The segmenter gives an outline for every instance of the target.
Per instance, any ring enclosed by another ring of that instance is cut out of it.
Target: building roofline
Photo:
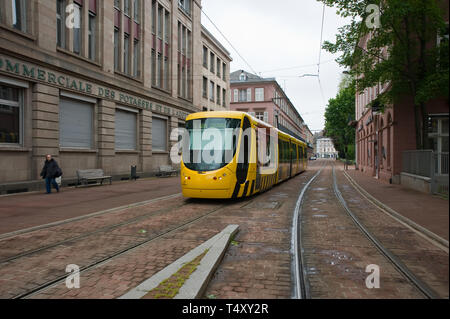
[[[211,32],[208,31],[205,26],[201,25],[202,29],[202,33],[211,40],[212,43],[228,57],[230,61],[234,61],[233,60],[229,51],[212,35]]]

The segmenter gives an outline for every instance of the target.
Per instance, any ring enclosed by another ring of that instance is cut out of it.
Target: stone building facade
[[[320,158],[336,158],[338,157],[338,153],[335,148],[333,142],[331,138],[327,138],[323,138],[317,139],[316,144],[317,157]]]
[[[118,178],[130,175],[130,167],[135,165],[140,176],[152,175],[159,165],[171,164],[169,152],[176,139],[170,140],[170,130],[183,125],[187,114],[202,110],[202,78],[194,76],[202,73],[202,44],[205,40],[201,20],[201,1],[184,0],[122,0],[108,1],[86,0],[4,0],[0,5],[0,194],[33,189],[42,184],[39,176],[46,154],[52,154],[62,167],[64,183],[74,183],[77,169],[102,168],[106,174]],[[225,56],[222,60],[229,71],[229,60]],[[227,87],[226,81],[220,85]]]
[[[221,111],[230,109],[230,87],[229,68],[231,60],[230,54],[215,38],[204,26],[202,29],[202,101],[201,103],[203,111]]]

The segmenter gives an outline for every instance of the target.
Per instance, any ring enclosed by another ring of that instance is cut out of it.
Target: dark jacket
[[[62,174],[62,172],[57,162],[53,159],[49,160],[51,161],[46,160],[43,168],[40,175],[41,175],[43,179],[47,178],[47,177],[51,178],[55,178],[61,176]]]

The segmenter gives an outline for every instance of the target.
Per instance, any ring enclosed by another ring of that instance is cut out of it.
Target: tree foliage
[[[355,128],[348,125],[349,122],[354,119],[355,109],[355,81],[348,82],[348,79],[344,78],[340,86],[340,90],[336,97],[329,100],[327,108],[325,112],[325,135],[332,138],[336,149],[339,153],[341,157],[347,156],[348,159],[353,159],[355,154],[349,154],[349,146],[354,144],[355,132]],[[350,150],[354,149],[350,146]]]
[[[442,97],[449,99],[448,27],[444,19],[444,0],[317,0],[337,9],[337,13],[343,17],[351,18],[351,22],[339,29],[334,43],[328,41],[324,42],[323,48],[332,53],[342,53],[337,62],[342,66],[349,68],[350,72],[357,81],[356,86],[357,92],[362,92],[367,88],[373,87],[378,84],[389,84],[389,89],[379,95],[376,101],[382,105],[388,106],[405,96],[412,97],[414,101],[413,106],[416,117],[416,140],[417,148],[423,148],[426,141],[427,125],[423,125],[427,119],[426,103],[435,98]],[[379,9],[379,26],[373,27],[374,18],[373,13],[367,9],[369,4],[375,4]],[[447,34],[447,40],[442,41],[437,46],[436,39]],[[362,43],[368,38],[367,44]]]

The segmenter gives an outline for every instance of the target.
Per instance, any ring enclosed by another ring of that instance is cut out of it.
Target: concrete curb
[[[222,258],[232,236],[237,233],[239,225],[228,225],[225,229],[189,252],[148,279],[119,298],[120,299],[139,299],[145,296],[151,290],[155,288],[164,280],[170,277],[180,269],[185,264],[191,261],[208,249],[208,253],[203,258],[200,264],[180,289],[174,299],[194,299],[200,297],[207,285],[209,280]]]
[[[448,250],[449,246],[449,242],[443,238],[423,227],[414,222],[406,217],[398,213],[394,210],[388,206],[378,200],[370,194],[363,188],[347,173],[343,171],[344,174],[355,187],[365,196],[377,206],[383,210],[390,214],[397,219],[398,219],[405,223],[411,227],[422,233],[431,239],[446,247]]]

